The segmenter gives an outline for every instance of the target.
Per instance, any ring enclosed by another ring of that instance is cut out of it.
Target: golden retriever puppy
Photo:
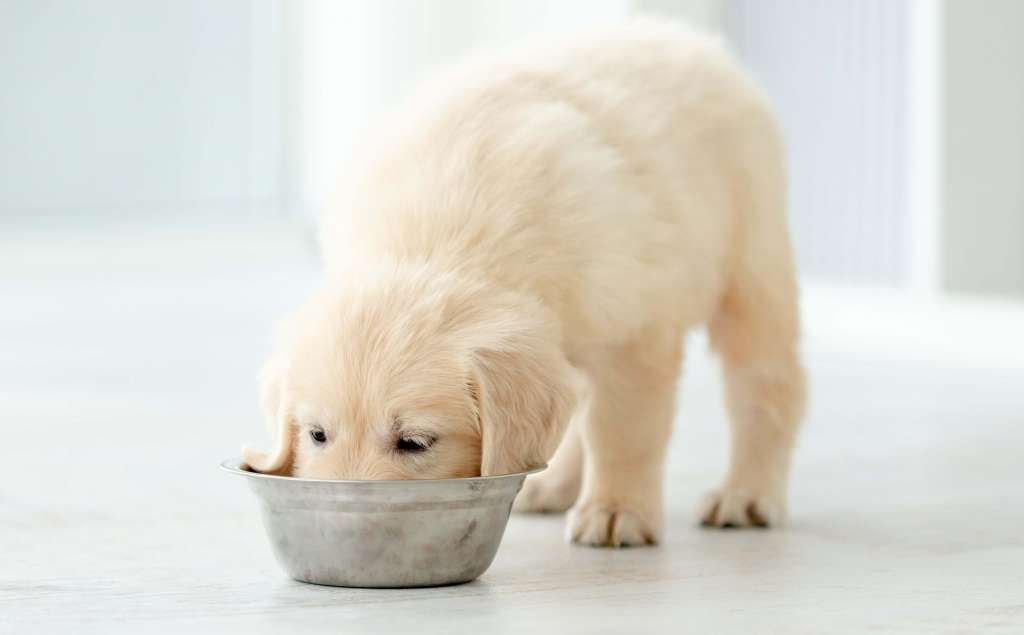
[[[804,378],[798,354],[797,291],[785,216],[783,157],[776,122],[759,91],[716,40],[655,23],[640,23],[471,65],[429,84],[380,130],[329,207],[323,232],[329,282],[283,327],[279,347],[265,368],[264,402],[275,431],[276,447],[270,454],[244,450],[245,462],[258,471],[324,479],[413,479],[510,473],[552,463],[546,472],[528,480],[517,507],[527,510],[570,510],[568,538],[587,545],[633,545],[657,542],[662,529],[663,467],[687,330],[705,324],[722,359],[732,434],[731,463],[723,484],[709,496],[701,520],[713,526],[769,525],[783,518],[790,455],[804,403]]]

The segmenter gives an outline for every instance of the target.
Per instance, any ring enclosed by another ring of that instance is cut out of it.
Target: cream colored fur
[[[732,429],[731,464],[723,485],[708,497],[702,518],[709,525],[771,524],[783,518],[790,453],[803,407],[803,374],[797,352],[797,293],[785,217],[783,157],[775,120],[758,90],[716,41],[682,30],[644,22],[471,64],[427,85],[379,131],[347,176],[326,217],[323,235],[329,282],[284,327],[278,352],[267,364],[264,400],[278,439],[272,455],[246,451],[246,460],[258,470],[315,478],[432,478],[513,472],[549,461],[571,418],[575,422],[547,472],[529,479],[517,505],[524,510],[571,510],[568,531],[571,540],[596,546],[654,543],[662,531],[662,470],[687,330],[706,324],[723,364]],[[411,452],[397,449],[400,439],[419,441],[430,448]],[[310,435],[322,428],[328,441],[318,445]]]

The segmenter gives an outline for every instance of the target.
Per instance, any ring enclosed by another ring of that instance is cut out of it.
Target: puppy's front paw
[[[781,523],[784,515],[784,497],[778,494],[758,494],[749,489],[740,487],[725,487],[708,493],[702,503],[699,515],[701,524],[706,527],[732,528],[737,527],[756,527],[765,528]]]
[[[569,517],[567,529],[567,536],[570,541],[584,545],[617,547],[655,544],[659,539],[660,528],[636,512],[618,506],[593,502],[585,502],[572,510]]]
[[[517,512],[532,513],[559,513],[564,512],[570,508],[577,498],[579,490],[579,483],[560,478],[552,478],[544,474],[528,477],[514,503],[513,510]]]

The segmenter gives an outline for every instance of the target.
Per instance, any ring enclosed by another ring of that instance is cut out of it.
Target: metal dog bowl
[[[261,503],[263,523],[278,562],[293,579],[317,584],[352,587],[420,587],[465,583],[478,577],[489,567],[501,541],[515,496],[529,472],[497,476],[436,480],[368,481],[327,481],[274,476],[247,471],[236,458],[220,464],[225,471],[245,478]]]

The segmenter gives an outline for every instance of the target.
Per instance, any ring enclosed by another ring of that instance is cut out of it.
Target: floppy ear
[[[532,349],[513,342],[500,350],[479,350],[474,357],[474,374],[470,388],[477,403],[482,439],[480,474],[484,476],[521,472],[545,465],[559,444],[576,402],[575,372],[559,350]]]
[[[272,453],[257,452],[247,447],[242,448],[243,462],[254,471],[267,474],[286,475],[291,473],[294,456],[294,446],[296,431],[296,426],[285,404],[285,396],[287,363],[280,354],[271,357],[265,364],[262,371],[261,403],[265,412],[272,435],[275,441],[275,447]]]

